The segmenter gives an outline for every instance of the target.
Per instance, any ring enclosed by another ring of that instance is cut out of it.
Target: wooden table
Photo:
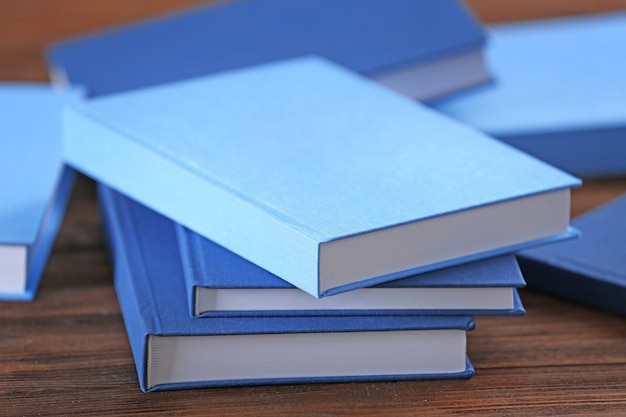
[[[144,394],[139,389],[131,354],[112,283],[112,273],[104,251],[98,223],[94,183],[82,177],[76,187],[64,224],[34,303],[0,303],[0,415],[117,415],[139,413],[154,415],[306,415],[325,416],[348,415],[449,415],[459,413],[497,415],[626,415],[626,318],[591,309],[527,290],[521,292],[528,314],[524,317],[477,317],[477,329],[469,335],[468,350],[477,374],[469,380],[297,385],[195,390]],[[41,50],[49,41],[183,6],[195,1],[143,0],[0,0],[0,80],[25,81],[45,81],[47,76]],[[626,1],[500,1],[476,0],[469,2],[486,22],[626,8]],[[626,191],[626,178],[604,181],[589,181],[573,193],[573,214],[580,213]]]

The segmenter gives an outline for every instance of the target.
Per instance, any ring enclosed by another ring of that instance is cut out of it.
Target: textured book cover
[[[467,316],[293,317],[264,317],[195,319],[190,317],[186,307],[185,284],[180,256],[171,256],[163,242],[176,241],[175,231],[161,226],[168,220],[151,211],[139,217],[118,208],[111,190],[100,185],[99,194],[104,227],[114,264],[115,285],[135,362],[141,389],[145,391],[216,386],[317,382],[393,380],[470,377],[473,371],[466,357],[466,331],[473,329],[473,320]],[[133,233],[130,223],[142,223],[143,234]]]
[[[243,257],[315,296],[327,295],[516,250],[573,235],[569,227],[569,191],[580,182],[569,175],[321,58],[307,57],[85,101],[64,112],[64,156],[68,164]]]
[[[70,196],[75,175],[74,171],[63,164],[62,155],[61,108],[65,100],[76,99],[78,92],[63,94],[52,89],[48,85],[24,83],[0,83],[0,300],[29,301],[34,298],[50,252],[63,218],[66,205]]]
[[[86,86],[92,97],[305,55],[320,55],[414,98],[425,100],[441,96],[485,82],[489,79],[482,55],[482,49],[485,39],[481,26],[461,2],[456,0],[239,0],[198,7],[78,38],[60,42],[49,49],[48,57],[52,78]]]
[[[626,194],[618,198],[576,218],[573,223],[582,233],[581,238],[570,242],[562,242],[531,250],[524,251],[519,254],[519,262],[530,287],[587,305],[620,314],[626,315]]]
[[[434,107],[443,112],[576,175],[587,177],[601,177],[622,176],[626,173],[626,114],[623,98],[626,94],[626,56],[623,52],[624,39],[626,39],[626,13],[610,14],[498,25],[489,28],[490,41],[486,50],[486,57],[495,79],[493,84],[482,89],[436,103]]]

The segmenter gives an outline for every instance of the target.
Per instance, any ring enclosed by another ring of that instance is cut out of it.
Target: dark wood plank
[[[153,415],[227,415],[248,416],[309,415],[389,416],[474,414],[479,415],[626,415],[626,319],[527,290],[521,292],[528,314],[524,317],[477,317],[477,329],[469,335],[468,350],[477,373],[471,380],[269,386],[198,390],[145,394],[139,390],[133,362],[112,283],[112,273],[104,249],[98,221],[94,182],[82,176],[75,190],[68,213],[45,274],[37,299],[31,303],[0,303],[0,415],[124,415],[142,413]],[[0,0],[0,79],[16,81],[45,81],[47,75],[41,54],[51,40],[198,3],[185,0],[92,0],[86,3],[73,0]],[[545,16],[585,13],[626,7],[625,1],[574,2],[570,1],[503,1],[471,0],[479,16],[491,22]],[[573,194],[572,214],[580,214],[626,191],[626,178],[607,181],[588,181]]]
[[[488,23],[535,19],[598,13],[612,12],[622,10],[626,8],[626,0],[583,1],[577,0],[550,0],[544,1],[534,0],[530,1],[526,0],[509,0],[505,1],[491,0],[468,0],[467,3],[481,20]]]

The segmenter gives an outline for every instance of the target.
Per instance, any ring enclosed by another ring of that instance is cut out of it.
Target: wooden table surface
[[[0,415],[116,415],[140,413],[151,415],[239,415],[258,416],[295,415],[328,416],[348,415],[375,416],[478,414],[493,415],[626,415],[626,319],[527,290],[520,292],[528,314],[523,317],[477,317],[477,329],[468,336],[468,352],[477,373],[469,380],[296,385],[194,390],[145,394],[140,391],[127,338],[112,284],[112,273],[104,251],[98,224],[94,182],[81,176],[36,299],[33,303],[0,303]],[[0,0],[0,81],[47,81],[42,51],[50,41],[188,5],[197,1],[151,0]],[[584,13],[605,10],[626,9],[626,1],[563,1],[551,0],[521,1],[474,0],[469,2],[482,19],[489,22]],[[576,215],[626,191],[626,179],[587,182],[573,194],[572,213]]]

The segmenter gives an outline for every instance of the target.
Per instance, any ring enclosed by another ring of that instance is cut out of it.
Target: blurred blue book
[[[65,140],[64,157],[71,166],[234,252],[314,296],[328,295],[521,249],[574,235],[569,226],[569,189],[578,185],[580,180],[321,58],[309,57],[274,63],[98,98],[79,103],[64,113]]]
[[[63,217],[73,186],[75,172],[62,162],[62,151],[61,108],[65,100],[75,97],[76,92],[63,94],[44,84],[18,83],[0,83],[0,300],[29,301],[34,298]]]
[[[47,54],[52,80],[84,85],[91,96],[103,95],[305,55],[320,55],[416,99],[428,100],[483,83],[489,79],[482,53],[485,37],[480,24],[459,0],[238,0],[205,5],[73,39],[59,42],[50,48]]]
[[[109,189],[101,185],[99,191],[101,213],[105,233],[114,265],[114,282],[134,358],[141,389],[147,391],[218,386],[347,381],[365,381],[446,378],[467,378],[474,372],[466,356],[466,331],[473,329],[474,323],[469,316],[383,316],[305,317],[237,317],[191,318],[186,307],[185,280],[180,256],[173,256],[170,249],[176,249],[176,233],[169,220],[151,211],[145,211],[140,216],[119,207],[119,198]],[[130,225],[136,225],[142,232],[137,234]]]
[[[623,100],[626,95],[626,54],[623,49],[626,42],[626,13],[610,14],[498,25],[488,28],[490,40],[486,49],[487,62],[495,78],[493,85],[433,104],[436,109],[569,172],[581,177],[603,177],[622,176],[626,174],[626,107]]]
[[[519,262],[529,287],[600,309],[626,316],[626,194],[574,219],[573,225],[582,232],[581,238],[575,240],[548,245],[544,247],[523,251],[519,255]]]

